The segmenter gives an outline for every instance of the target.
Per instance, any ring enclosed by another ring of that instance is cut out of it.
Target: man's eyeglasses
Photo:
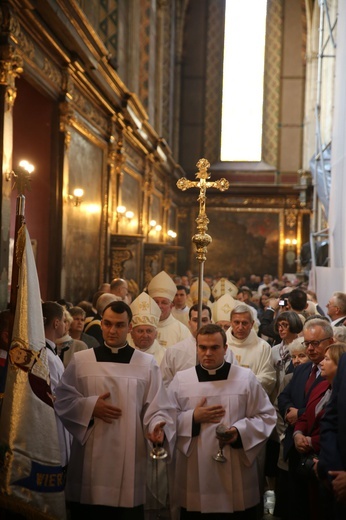
[[[306,347],[306,348],[310,346],[310,344],[313,348],[317,348],[320,344],[321,343],[326,340],[331,339],[331,337],[327,337],[320,340],[305,341],[301,343]]]

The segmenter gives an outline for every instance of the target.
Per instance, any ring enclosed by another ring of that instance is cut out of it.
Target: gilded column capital
[[[74,88],[74,84],[73,80],[71,76],[70,70],[71,69],[67,68],[63,70],[62,81],[62,86],[63,94],[65,98],[66,101],[71,101],[73,100]]]
[[[60,117],[60,123],[59,127],[61,132],[67,132],[68,127],[72,125],[71,124],[73,117],[74,112],[69,102],[65,101],[64,101],[59,105]]]
[[[0,4],[0,32],[2,36],[0,47],[0,85],[6,86],[6,109],[9,110],[13,107],[16,96],[15,80],[23,71],[23,58],[21,53],[17,47],[18,41],[17,36],[19,32],[19,25],[18,21],[14,16],[8,4]]]

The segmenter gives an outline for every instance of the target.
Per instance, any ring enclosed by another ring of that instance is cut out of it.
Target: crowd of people
[[[202,283],[203,300],[199,317],[199,283],[197,277],[169,275],[162,270],[140,293],[128,280],[118,279],[101,285],[91,301],[71,302],[65,300],[41,303],[62,463],[67,474],[65,490],[67,513],[71,520],[89,513],[100,514],[101,518],[144,519],[153,512],[171,520],[203,518],[261,520],[266,513],[282,520],[340,520],[346,518],[346,419],[344,394],[346,373],[346,293],[332,293],[328,302],[318,302],[315,294],[303,283],[283,277],[280,281],[268,274],[232,280],[225,276],[205,277]],[[4,390],[6,359],[9,349],[8,310],[0,313],[0,392]]]

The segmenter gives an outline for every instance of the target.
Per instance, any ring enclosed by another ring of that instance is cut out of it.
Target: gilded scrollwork
[[[11,110],[14,104],[16,97],[15,79],[23,72],[23,57],[21,52],[18,48],[18,40],[17,35],[20,33],[18,20],[14,17],[12,12],[7,4],[2,4],[0,8],[0,27],[1,33],[4,37],[0,46],[0,84],[6,86],[5,100],[6,106],[6,110]]]
[[[151,255],[146,255],[144,261],[144,283],[146,286],[157,273],[156,268],[159,262],[159,255],[157,254],[153,254]]]
[[[111,254],[111,273],[112,278],[122,278],[124,271],[124,265],[126,261],[130,260],[133,256],[131,250],[127,249],[112,249]]]
[[[72,124],[74,113],[73,108],[72,108],[70,103],[66,101],[60,103],[59,110],[60,108],[60,122],[59,127],[61,132],[63,132],[67,133],[69,128]]]
[[[285,218],[286,224],[289,228],[293,228],[296,224],[299,211],[296,209],[291,208],[286,210],[285,211]]]

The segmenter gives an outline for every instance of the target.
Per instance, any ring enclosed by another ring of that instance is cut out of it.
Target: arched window
[[[262,157],[263,88],[266,24],[267,0],[226,0],[224,51],[223,78],[221,139],[220,161],[261,161]]]

